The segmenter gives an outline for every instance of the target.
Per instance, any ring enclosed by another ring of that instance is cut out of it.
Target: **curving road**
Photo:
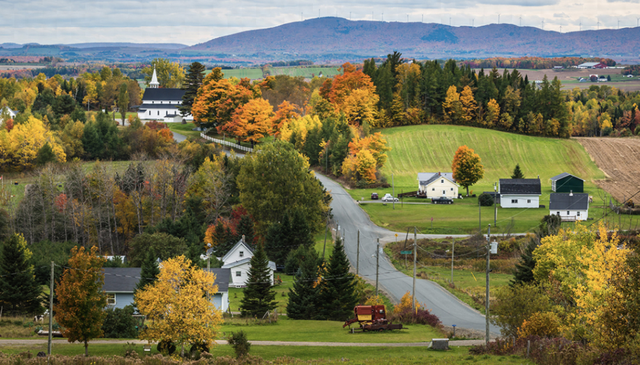
[[[396,233],[380,227],[372,223],[367,215],[338,183],[320,174],[315,173],[317,177],[333,196],[332,207],[334,218],[338,223],[345,239],[345,249],[353,267],[356,268],[357,246],[357,231],[360,230],[359,274],[371,282],[375,282],[376,276],[376,242],[379,238],[382,242],[391,241]],[[446,326],[455,325],[462,328],[485,331],[485,316],[459,300],[437,284],[428,280],[416,279],[416,298],[420,303],[424,303],[442,322]],[[413,278],[406,275],[395,269],[383,253],[379,259],[379,286],[397,301],[407,292],[412,290]],[[492,334],[499,334],[499,329],[492,325],[490,329]],[[427,237],[425,234],[418,237]]]

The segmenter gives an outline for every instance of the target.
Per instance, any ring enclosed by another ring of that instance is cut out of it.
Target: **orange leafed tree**
[[[459,147],[454,156],[452,164],[453,177],[457,183],[466,188],[468,197],[469,194],[469,187],[484,177],[484,169],[479,156],[470,148],[465,145]]]
[[[271,130],[273,114],[273,107],[262,97],[257,99],[253,99],[236,109],[233,114],[232,121],[221,128],[224,131],[234,135],[237,139],[254,144],[266,136],[270,134]]]
[[[272,120],[272,128],[274,135],[278,135],[282,127],[292,120],[301,117],[297,112],[301,109],[297,104],[292,104],[285,100],[279,105],[277,110]]]
[[[104,283],[104,274],[102,269],[105,259],[97,256],[97,247],[93,246],[90,251],[85,251],[84,247],[74,247],[71,252],[71,257],[68,262],[69,268],[65,269],[62,278],[55,291],[59,303],[54,307],[55,319],[62,327],[62,334],[71,342],[79,341],[84,343],[85,351],[85,356],[88,356],[88,342],[92,339],[100,337],[104,334],[101,329],[106,313],[103,308],[107,305],[106,296],[102,288]]]
[[[333,103],[338,111],[343,111],[347,97],[355,90],[361,89],[365,91],[366,94],[373,95],[375,94],[376,89],[370,77],[359,70],[349,63],[342,64],[343,75],[336,75],[330,84],[323,85],[324,90],[321,89],[321,94],[326,91],[326,96],[331,103]],[[325,90],[329,88],[330,86],[330,90]]]

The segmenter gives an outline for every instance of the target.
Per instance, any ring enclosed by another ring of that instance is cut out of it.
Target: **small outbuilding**
[[[580,193],[576,194],[572,193],[552,193],[550,196],[550,202],[549,206],[551,215],[557,215],[561,217],[562,221],[571,221],[586,220],[588,219],[589,199],[588,194],[584,193]]]
[[[580,193],[584,192],[584,180],[578,177],[565,172],[562,173],[551,178],[552,184],[552,191],[559,193],[570,193],[568,192]]]

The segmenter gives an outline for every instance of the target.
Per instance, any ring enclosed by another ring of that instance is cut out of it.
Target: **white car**
[[[381,200],[384,202],[398,202],[399,200],[398,198],[394,198],[392,195],[387,193]]]

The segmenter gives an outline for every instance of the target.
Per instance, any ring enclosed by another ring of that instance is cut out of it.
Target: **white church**
[[[174,88],[159,88],[159,82],[158,82],[155,68],[154,68],[151,81],[148,88],[145,89],[141,105],[138,110],[138,116],[140,120],[144,122],[153,120],[171,123],[184,121],[182,120],[193,121],[193,116],[189,114],[184,119],[181,115],[178,107],[182,102],[182,98],[185,93],[185,90]]]

